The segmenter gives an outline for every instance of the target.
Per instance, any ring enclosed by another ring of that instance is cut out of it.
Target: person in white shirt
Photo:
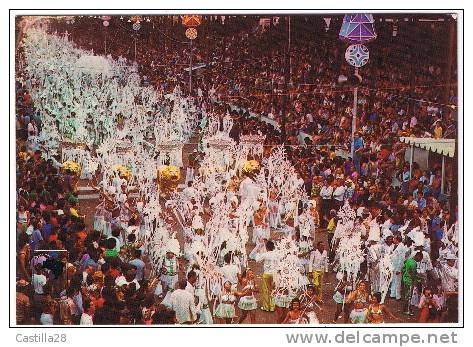
[[[378,235],[370,234],[368,238],[367,256],[368,276],[369,280],[371,284],[372,291],[375,293],[381,291],[380,284],[381,280],[380,271],[380,262],[383,256],[383,247],[380,243],[380,236]]]
[[[398,235],[394,237],[394,247],[391,258],[392,266],[392,279],[390,287],[390,297],[399,300],[402,298],[402,280],[402,269],[405,261],[409,253],[409,249],[402,241],[402,237]]]
[[[309,263],[308,267],[312,277],[312,281],[315,290],[320,301],[322,300],[323,292],[323,287],[324,273],[328,273],[328,256],[324,243],[320,241],[317,244],[316,248],[310,254]]]
[[[131,285],[129,284],[133,283],[135,284],[135,288],[137,291],[140,287],[140,286],[136,278],[136,270],[132,269],[130,269],[126,271],[125,275],[122,275],[116,278],[115,283],[116,285],[120,287],[126,284],[127,285]]]
[[[231,253],[227,253],[226,255],[225,253],[224,260],[225,264],[220,268],[220,271],[223,275],[225,280],[230,282],[232,285],[232,289],[236,289],[238,283],[238,279],[240,274],[240,270],[239,266],[231,262],[232,258]]]
[[[195,296],[195,285],[197,281],[197,275],[192,269],[187,275],[187,282],[185,290],[186,290],[194,296]]]
[[[44,287],[47,283],[47,279],[42,268],[42,264],[37,264],[35,267],[35,272],[32,277],[32,282],[35,294],[42,295],[44,294]]]
[[[258,262],[263,261],[263,272],[261,288],[261,299],[262,305],[261,309],[264,311],[272,312],[275,310],[275,306],[274,299],[271,293],[273,285],[273,276],[275,275],[275,271],[279,258],[278,254],[274,251],[275,247],[274,243],[271,241],[266,242],[266,252],[262,253],[257,253],[255,259]]]
[[[87,299],[83,302],[83,307],[84,311],[81,316],[80,323],[80,325],[93,325],[93,317],[95,309],[95,305],[94,304],[91,300]]]
[[[112,236],[109,237],[109,239],[115,239],[116,242],[115,249],[118,252],[120,252],[121,247],[123,243],[121,237],[121,229],[116,227],[112,231]]]
[[[446,256],[446,264],[441,264],[440,267],[441,280],[442,288],[445,293],[450,293],[458,291],[458,281],[459,273],[458,269],[455,264],[457,259],[455,255],[450,254]]]
[[[54,311],[53,306],[51,302],[47,302],[43,308],[43,312],[41,314],[40,319],[40,323],[43,325],[54,325],[54,321],[53,317],[54,315]]]
[[[187,284],[187,280],[184,279],[178,282],[178,288],[171,294],[170,299],[170,307],[176,314],[176,318],[179,324],[191,324],[195,321],[197,317],[196,312],[197,312],[194,300],[194,296],[190,292],[186,290]]]
[[[329,185],[327,180],[325,180],[323,186],[322,186],[319,194],[322,199],[321,209],[324,216],[325,216],[329,213],[328,212],[331,207],[331,203],[333,191],[333,187]]]
[[[345,194],[346,188],[340,181],[336,181],[336,187],[333,192],[333,196],[334,202],[336,205],[336,207],[339,207],[343,205],[344,198]]]

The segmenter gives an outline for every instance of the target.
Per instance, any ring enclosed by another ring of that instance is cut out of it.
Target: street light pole
[[[137,60],[137,37],[135,33],[134,42],[134,51],[135,63]]]
[[[351,145],[351,156],[354,163],[354,153],[355,149],[354,148],[354,144],[356,129],[357,106],[358,100],[358,88],[356,85],[354,88],[354,100],[352,114],[352,124]],[[358,73],[358,68],[355,68],[355,75],[359,74]]]
[[[193,40],[191,39],[189,44],[190,48],[190,53],[189,76],[189,96],[192,96],[192,71],[193,61],[192,46],[192,42]]]

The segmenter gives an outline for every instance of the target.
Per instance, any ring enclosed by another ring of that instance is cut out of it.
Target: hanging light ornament
[[[134,23],[132,26],[133,30],[137,31],[140,30],[141,26],[141,24],[139,23]]]
[[[363,66],[366,65],[369,59],[369,52],[366,46],[365,46],[361,44],[353,44],[355,45],[350,45],[347,49],[345,53],[345,58],[348,63],[353,66],[358,68]]]
[[[325,23],[325,31],[327,32],[330,28],[331,18],[329,17],[325,18],[323,18]]]
[[[202,16],[196,15],[185,15],[181,17],[182,19],[182,24],[187,27],[196,27],[200,25],[202,21]]]
[[[140,16],[133,16],[130,18],[132,22],[137,23],[139,24],[142,20],[142,17]]]
[[[196,15],[185,15],[181,17],[182,19],[182,24],[187,28],[185,32],[186,37],[191,40],[193,40],[197,38],[197,31],[196,27],[200,25],[202,20],[202,16]]]
[[[374,28],[374,20],[373,15],[369,14],[364,14],[361,13],[357,14],[345,15],[343,21],[342,26],[340,30],[339,37],[343,40],[353,44],[363,44],[376,39],[377,35]]]
[[[197,29],[193,28],[188,28],[187,30],[186,28],[185,34],[188,39],[193,40],[197,38]]]
[[[347,41],[352,44],[347,49],[345,55],[346,61],[351,65],[357,68],[364,66],[369,61],[369,52],[367,47],[362,44],[375,40],[377,36],[375,31],[373,15],[359,13],[357,14],[345,15],[343,21],[339,36],[343,41]]]
[[[103,25],[104,27],[108,27],[110,24],[111,16],[101,16],[103,17],[99,17],[103,20]]]

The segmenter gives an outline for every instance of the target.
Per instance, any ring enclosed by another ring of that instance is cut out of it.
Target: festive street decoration
[[[176,190],[180,177],[180,172],[179,168],[175,166],[169,165],[170,166],[165,166],[159,169],[158,174],[159,183],[161,191],[165,196],[169,196],[172,192]]]
[[[74,175],[79,176],[80,176],[81,170],[81,169],[80,165],[75,162],[71,161],[66,161],[61,165],[63,165],[62,168],[63,172],[71,171]]]
[[[186,28],[185,34],[188,39],[193,40],[197,38],[197,29],[193,28],[188,28],[187,30]]]
[[[244,163],[242,170],[245,173],[250,174],[254,174],[258,172],[260,168],[260,165],[258,161],[254,160],[249,160]]]
[[[353,14],[345,15],[343,21],[342,26],[340,30],[339,37],[343,40],[353,44],[360,44],[369,42],[373,40],[377,37],[374,26],[374,22],[373,15],[369,14],[357,13],[359,14]]]
[[[349,46],[346,51],[345,56],[346,61],[351,65],[357,68],[359,68],[367,64],[369,59],[369,52],[366,46],[365,46],[361,44],[355,44]]]
[[[196,27],[200,25],[202,21],[202,16],[196,15],[185,15],[183,16],[182,17],[182,24],[187,27]]]
[[[127,180],[130,180],[132,175],[130,168],[122,165],[116,165],[112,167],[112,169],[113,171],[118,173],[119,177],[124,178]]]

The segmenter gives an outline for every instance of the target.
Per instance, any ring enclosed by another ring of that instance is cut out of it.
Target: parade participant
[[[223,274],[224,278],[232,284],[232,288],[236,289],[238,283],[238,279],[240,275],[240,267],[232,262],[232,255],[230,252],[224,255],[224,263],[225,263],[220,269],[221,273]]]
[[[458,292],[458,283],[459,271],[456,265],[457,256],[450,254],[445,257],[446,261],[446,264],[441,264],[441,271],[440,269],[442,288],[445,293],[450,293],[454,294],[454,293]]]
[[[410,252],[408,247],[403,243],[400,235],[396,235],[393,240],[394,247],[391,259],[392,259],[392,269],[393,273],[390,288],[390,297],[399,300],[402,298],[402,270],[407,254]]]
[[[343,310],[344,316],[344,322],[345,324],[349,323],[350,309],[350,304],[346,302],[347,299],[352,291],[352,287],[351,283],[347,280],[346,275],[340,274],[342,273],[337,273],[337,278],[340,278],[339,282],[336,287],[334,292],[333,299],[336,304],[336,309],[332,323],[336,323],[340,317]]]
[[[291,302],[289,310],[286,316],[282,322],[282,324],[305,324],[309,323],[307,318],[303,313],[301,309],[301,304],[299,299],[298,298],[294,298]]]
[[[329,213],[329,217],[327,225],[327,233],[329,250],[328,254],[330,263],[333,263],[335,255],[335,248],[332,241],[334,236],[334,232],[336,227],[337,222],[336,219],[336,211],[332,209]]]
[[[269,218],[269,226],[274,229],[278,229],[280,225],[281,221],[281,217],[279,211],[279,202],[276,189],[274,189],[269,192],[268,202]]]
[[[379,243],[380,240],[376,238],[370,234],[368,239],[367,256],[368,278],[371,285],[371,290],[374,292],[380,292],[380,271],[379,266],[382,256],[382,247]]]
[[[319,214],[316,200],[309,200],[308,209],[309,207],[309,214],[311,217],[311,232],[314,233],[315,233],[316,229],[320,226],[320,218]]]
[[[179,324],[192,324],[196,321],[197,317],[196,312],[197,312],[194,301],[194,295],[185,289],[187,285],[187,280],[183,279],[178,282],[178,288],[172,292],[170,296],[169,303],[170,308],[176,313],[176,319]]]
[[[422,260],[423,256],[423,252],[416,252],[413,256],[406,259],[403,266],[402,271],[402,284],[403,288],[404,310],[404,314],[409,315],[413,315],[411,308],[411,302],[414,290],[414,289],[420,282],[420,278],[417,273],[417,269],[418,263]]]
[[[322,198],[322,202],[321,211],[323,216],[325,217],[328,215],[328,211],[332,208],[332,200],[334,187],[329,184],[328,179],[324,180],[323,185],[320,191],[320,197]]]
[[[312,283],[320,301],[322,302],[323,292],[324,273],[328,273],[328,257],[327,252],[325,249],[325,244],[321,241],[317,243],[317,247],[310,253],[309,266],[309,272],[312,278]]]
[[[292,237],[295,232],[296,224],[297,224],[298,212],[298,208],[295,202],[289,202],[284,206],[285,210],[285,214],[283,220],[284,225],[284,229],[283,230],[287,237]]]
[[[197,281],[198,277],[197,278],[197,273],[192,270],[187,274],[187,284],[185,290],[186,290],[194,296],[195,296],[195,285]]]
[[[267,215],[267,208],[265,202],[263,201],[263,197],[259,197],[255,204],[256,210],[253,215],[254,226],[253,229],[253,241],[257,246],[262,243],[264,239],[269,240],[270,238],[270,230],[266,221]]]
[[[293,292],[288,289],[283,289],[282,291],[278,291],[274,296],[274,304],[276,316],[276,323],[282,323],[282,322],[285,318],[290,307],[291,303],[294,298],[296,298],[296,293]]]
[[[308,284],[306,291],[302,294],[300,298],[301,304],[304,314],[308,319],[308,324],[319,324],[320,320],[318,318],[317,311],[322,312],[322,308],[323,307],[319,306],[320,301],[314,286]]]
[[[175,254],[172,250],[168,250],[163,261],[161,271],[161,280],[163,288],[163,295],[167,295],[168,291],[172,292],[175,288],[175,286],[178,281],[178,262]]]
[[[385,322],[384,316],[387,316],[394,320],[401,320],[393,315],[385,305],[380,303],[381,301],[381,293],[378,292],[371,295],[370,298],[370,303],[368,307],[366,319],[367,322],[373,324],[380,324]]]
[[[237,299],[236,291],[232,290],[232,286],[231,282],[227,281],[224,284],[223,289],[219,296],[218,301],[219,303],[214,313],[215,317],[216,317],[223,323],[227,324],[231,324],[235,316],[235,303]]]
[[[266,241],[266,252],[262,253],[256,255],[256,261],[258,262],[263,261],[263,274],[262,278],[261,299],[261,309],[264,311],[269,311],[271,312],[275,310],[274,299],[271,293],[273,286],[273,278],[276,265],[278,261],[278,255],[274,252],[275,246],[272,241]]]
[[[208,285],[198,265],[194,265],[192,271],[197,274],[197,280],[195,286],[195,295],[197,299],[197,307],[199,319],[198,320],[198,324],[214,324],[208,301],[209,295]]]
[[[238,324],[242,324],[248,315],[252,325],[256,322],[255,312],[258,306],[255,294],[259,292],[258,287],[256,286],[254,273],[252,269],[245,269],[242,274],[239,281],[241,288],[240,292],[243,294],[240,299],[238,303],[238,307],[241,311],[241,315],[238,321]]]
[[[351,323],[356,324],[362,324],[366,322],[366,317],[368,312],[367,310],[369,298],[369,293],[368,293],[366,284],[364,281],[360,281],[356,287],[356,289],[349,294],[346,301],[347,304],[353,304],[353,307],[350,313],[350,319]]]

